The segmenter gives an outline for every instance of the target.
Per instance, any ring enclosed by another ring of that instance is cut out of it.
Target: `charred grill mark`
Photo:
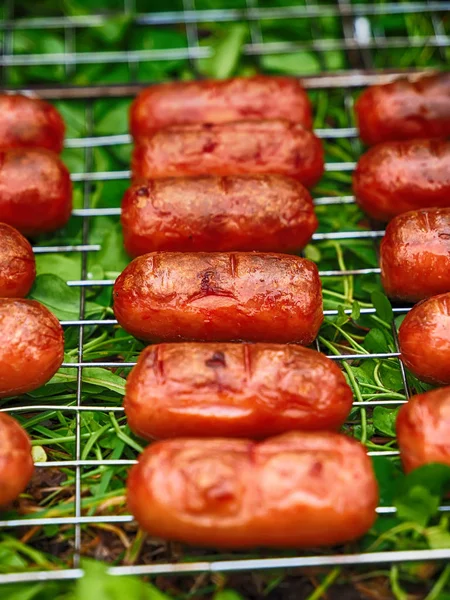
[[[205,363],[206,366],[212,368],[226,367],[226,361],[224,353],[220,351],[216,352],[214,352],[211,358],[206,360]]]
[[[234,254],[230,254],[229,260],[230,266],[230,270],[232,278],[235,278],[236,274],[236,255]]]
[[[136,191],[136,195],[140,197],[149,197],[149,191],[147,186],[142,186]]]
[[[200,287],[200,291],[192,296],[189,301],[190,302],[209,296],[218,296],[227,297],[235,299],[234,294],[228,290],[221,288],[219,284],[215,280],[217,275],[216,271],[212,268],[206,270],[198,276],[201,278]]]

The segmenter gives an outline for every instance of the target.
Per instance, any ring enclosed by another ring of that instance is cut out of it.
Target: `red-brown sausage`
[[[380,249],[380,258],[381,274],[383,286],[388,296],[394,299],[415,302],[441,293],[450,292],[450,208],[432,208],[402,214],[394,218],[387,227]]]
[[[18,229],[21,233],[31,236],[46,232],[50,232],[65,225],[70,216],[72,208],[72,186],[68,170],[56,154],[47,150],[37,149],[26,150],[17,149],[5,152],[0,152],[0,220]]]
[[[64,350],[64,339],[61,325],[54,315],[45,307],[36,301],[19,299],[0,299],[0,398],[17,395],[31,391],[43,385],[53,376],[60,366],[63,360]]]
[[[36,272],[36,268],[35,259],[32,248],[28,241],[14,228],[1,222],[0,225],[0,297],[23,297],[27,295],[30,290],[35,278]]]
[[[272,77],[259,75],[247,78],[236,78],[218,81],[210,80],[166,83],[152,86],[143,90],[134,101],[130,110],[130,130],[134,138],[144,137],[157,130],[176,125],[206,123],[220,123],[243,120],[261,120],[282,119],[301,124],[306,128],[312,128],[312,119],[310,102],[305,91],[298,80],[290,77]]]
[[[446,137],[450,136],[450,72],[423,77],[413,83],[403,78],[386,85],[376,85],[365,90],[356,103],[355,108],[361,138],[367,144],[372,145],[382,142],[419,138]]]
[[[419,303],[409,312],[399,328],[399,341],[402,361],[418,378],[426,382],[437,384],[450,384],[450,292],[430,298]]]
[[[396,429],[402,463],[406,473],[425,464],[436,462],[450,465],[450,387],[430,391],[413,397],[400,409],[396,423]]]
[[[128,482],[128,506],[141,527],[152,535],[169,540],[176,540],[195,545],[231,548],[274,547],[306,547],[339,544],[355,539],[367,532],[375,521],[378,491],[371,463],[364,447],[357,441],[333,432],[288,433],[257,444],[247,440],[185,438],[154,443],[147,448],[131,471]]]
[[[125,330],[143,340],[166,341],[192,340],[205,341],[233,341],[296,342],[308,346],[316,336],[323,318],[321,286],[317,268],[311,261],[295,256],[254,252],[256,253],[154,253],[135,258],[117,279],[114,288],[114,310],[117,319]]]
[[[0,506],[4,506],[15,500],[18,495],[24,491],[30,480],[33,473],[34,467],[31,452],[31,446],[29,438],[23,428],[11,417],[4,413],[0,413]]]
[[[121,218],[126,249],[133,257],[155,251],[241,251],[298,252],[309,242],[318,224],[310,194],[297,180],[278,176],[262,175],[250,177],[224,177],[178,178],[154,180],[132,186],[126,193],[123,200]]]
[[[337,430],[344,423],[352,407],[353,394],[338,366],[323,354],[297,345],[266,344],[194,343],[150,345],[141,354],[137,364],[128,376],[124,405],[130,428],[142,437],[149,439],[189,436],[208,437],[246,437],[256,439],[295,430]]]
[[[353,179],[354,192],[357,201],[365,212],[375,219],[386,222],[398,214],[413,210],[432,207],[450,207],[450,141],[440,140],[409,140],[411,141],[384,143],[372,148],[360,158]]]
[[[293,177],[308,187],[317,183],[321,177],[324,169],[323,148],[320,140],[310,131],[297,124],[293,124],[286,121],[241,121],[214,125],[194,125],[174,126],[137,141],[132,158],[132,171],[135,179],[143,178],[150,179],[171,177],[213,175],[219,176],[240,175],[275,174]]]
[[[0,94],[0,148],[3,150],[17,148],[44,148],[58,153],[62,151],[64,142],[65,127],[64,122],[60,114],[54,106],[40,99],[32,98],[17,94],[12,95]]]

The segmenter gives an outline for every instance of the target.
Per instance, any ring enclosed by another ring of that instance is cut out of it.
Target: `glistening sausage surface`
[[[250,177],[222,177],[176,178],[153,180],[132,186],[123,198],[121,219],[126,249],[133,257],[155,251],[250,251],[295,252],[301,250],[310,240],[318,224],[310,194],[299,182],[290,178],[263,175]]]
[[[400,79],[389,84],[373,86],[365,90],[355,104],[356,115],[359,127],[360,136],[365,143],[371,145],[386,141],[400,140],[417,138],[446,137],[450,136],[450,72],[423,77],[414,82],[404,79]]]
[[[33,473],[34,467],[31,452],[31,443],[24,429],[11,417],[4,413],[0,413],[0,508],[15,500],[18,495],[23,492],[30,480]]]
[[[450,208],[432,208],[402,214],[394,218],[387,227],[380,249],[380,258],[381,274],[383,286],[388,296],[394,299],[415,302],[441,293],[450,292]]]
[[[163,341],[195,340],[202,341],[233,341],[296,342],[307,346],[314,340],[323,319],[321,287],[317,267],[309,260],[289,255],[264,253],[172,253],[149,253],[132,261],[118,278],[114,286],[114,311],[117,319],[126,331],[144,340]]]
[[[450,293],[445,293],[425,300],[416,305],[406,316],[399,329],[399,341],[402,361],[418,378],[426,382],[436,384],[450,384]]]
[[[10,226],[0,222],[0,297],[23,297],[27,295],[30,290],[35,278],[36,272],[36,268],[35,259],[31,245],[17,230]]]
[[[306,547],[339,544],[358,538],[369,529],[375,520],[378,494],[371,463],[364,447],[357,441],[332,432],[287,433],[258,444],[247,440],[185,438],[155,443],[147,448],[131,471],[128,482],[128,505],[141,527],[152,535],[169,540],[178,540],[193,545],[231,548],[274,547]]]
[[[400,409],[396,423],[396,429],[402,463],[406,473],[425,464],[436,462],[450,465],[450,387],[430,391],[413,397]]]
[[[297,79],[288,77],[272,77],[259,75],[254,77],[223,80],[210,80],[166,83],[152,86],[143,90],[134,101],[130,110],[130,130],[134,138],[144,137],[156,130],[176,125],[200,123],[221,123],[242,120],[284,119],[311,128],[312,124],[311,107],[307,94]]]
[[[413,210],[432,207],[450,207],[450,141],[442,140],[410,140],[412,141],[394,142],[380,144],[371,149],[360,158],[352,180],[356,199],[364,211],[372,217],[381,221],[387,221],[399,214]]]
[[[150,136],[137,140],[132,157],[132,171],[135,179],[145,178],[150,179],[187,176],[217,176],[275,174],[293,177],[308,187],[317,183],[321,177],[324,169],[323,148],[320,140],[310,131],[297,124],[275,121],[243,121],[213,125],[194,125],[176,126],[159,131]]]
[[[69,172],[63,163],[55,153],[41,149],[17,149],[5,152],[0,152],[0,222],[4,222],[16,228],[23,234],[33,236],[41,233],[50,232],[65,225],[70,216],[72,208],[72,185]]]
[[[272,344],[178,343],[149,346],[141,354],[137,364],[128,376],[124,404],[129,426],[140,436],[148,439],[189,436],[208,437],[216,436],[262,438],[294,430],[336,430],[344,423],[352,407],[353,394],[338,366],[323,354],[297,345]]]
[[[0,94],[0,149],[4,150],[16,148],[42,148],[54,151],[58,153],[63,150],[65,128],[64,121],[55,107],[40,99],[31,98],[17,94]]]
[[[64,340],[62,328],[56,317],[45,307],[36,301],[19,299],[0,299],[0,398],[17,395],[31,391],[45,384],[55,373],[62,363],[64,354]]]

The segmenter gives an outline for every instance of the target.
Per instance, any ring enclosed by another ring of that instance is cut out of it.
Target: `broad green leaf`
[[[213,597],[213,600],[244,600],[243,596],[237,592],[233,590],[229,589],[225,589],[215,593]]]
[[[303,253],[305,257],[315,262],[319,262],[321,258],[321,253],[318,247],[314,245],[310,244],[308,244],[304,249]]]
[[[396,421],[399,409],[391,409],[381,406],[375,406],[373,413],[373,422],[375,429],[384,434],[390,437],[396,437],[395,423]]]
[[[42,274],[37,277],[30,293],[29,297],[42,303],[60,319],[65,320],[78,319],[80,312],[80,297],[79,292],[76,288],[70,287],[58,276],[50,274]],[[93,302],[86,302],[85,311],[85,317],[99,316],[105,309]]]
[[[432,463],[418,468],[411,472],[401,481],[394,499],[394,504],[397,508],[397,513],[400,519],[418,522],[421,526],[425,526],[431,518],[437,514],[437,510],[441,500],[444,495],[450,488],[450,467],[439,463]]]
[[[374,353],[384,353],[389,352],[389,346],[384,331],[380,329],[374,328],[369,331],[364,340],[364,346],[369,352]]]
[[[321,70],[320,62],[313,52],[302,51],[288,54],[262,55],[261,60],[263,68],[269,71],[275,71],[292,75],[307,75],[319,73]]]
[[[372,303],[375,307],[376,313],[381,319],[390,324],[393,320],[393,313],[391,304],[386,296],[382,293],[378,291],[374,291],[371,295],[371,299]]]
[[[59,254],[54,254],[41,254],[36,255],[36,271],[38,276],[44,274],[52,274],[57,276],[64,280],[75,280],[80,278],[81,272],[81,253]]]
[[[122,230],[119,223],[110,227],[112,228],[107,232],[101,244],[101,250],[95,254],[95,263],[100,265],[105,272],[119,273],[127,266],[130,261],[130,259],[126,253],[124,248]]]
[[[210,77],[221,79],[229,77],[234,73],[243,49],[248,33],[248,27],[244,24],[233,24],[228,27],[223,37],[219,37],[217,42],[212,44],[213,54],[211,57],[199,61],[199,67],[202,72]]]
[[[351,318],[354,320],[358,320],[360,316],[361,312],[359,303],[355,300],[352,305],[352,307]]]
[[[380,456],[371,457],[375,474],[379,485],[380,499],[380,506],[391,506],[399,484],[405,476],[402,472],[391,460],[386,457]]]

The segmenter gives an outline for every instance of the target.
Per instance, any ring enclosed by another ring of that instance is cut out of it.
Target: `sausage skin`
[[[175,540],[194,545],[229,548],[276,547],[306,547],[339,544],[355,539],[367,532],[375,521],[378,492],[371,462],[360,442],[334,432],[294,432],[257,443],[248,440],[181,438],[154,443],[147,448],[131,471],[128,481],[128,506],[141,527],[150,534],[168,540]]]
[[[64,350],[64,338],[62,328],[58,320],[46,307],[35,301],[20,299],[2,299],[0,301],[0,398],[22,394],[33,390],[43,385],[53,376],[60,366],[63,360]]]
[[[386,85],[378,85],[367,88],[358,99],[355,105],[356,115],[361,139],[368,145],[372,145],[387,141],[394,141],[418,138],[445,137],[450,136],[450,73],[442,73],[437,75],[425,76],[414,82],[409,81],[405,78],[400,79]]]
[[[450,465],[450,387],[434,390],[414,396],[400,409],[396,423],[396,429],[403,469],[407,472],[426,464],[436,462]]]
[[[114,286],[114,311],[119,324],[128,332],[143,340],[154,341],[233,341],[296,342],[308,346],[316,336],[323,319],[321,286],[317,268],[311,261],[296,256],[256,252],[247,253],[152,253],[134,259],[117,279]]]
[[[4,223],[0,223],[0,297],[23,297],[27,295],[33,284],[36,273],[36,268],[35,259],[31,245],[16,229]]]
[[[137,140],[132,157],[132,172],[135,179],[152,179],[187,176],[221,176],[244,175],[275,174],[293,177],[308,187],[315,185],[322,176],[324,169],[323,147],[320,140],[310,131],[297,124],[275,120],[273,121],[243,121],[213,125],[206,124],[177,126],[158,131],[148,137]]]
[[[353,394],[338,366],[323,354],[297,345],[268,344],[191,343],[151,345],[141,353],[137,364],[128,376],[124,404],[129,426],[135,433],[147,439],[189,436],[208,437],[245,437],[257,439],[294,430],[337,430],[343,425],[352,407]]]
[[[450,384],[450,292],[430,298],[419,303],[407,314],[399,329],[399,342],[402,360],[411,372],[423,381],[434,384]]]
[[[442,293],[450,292],[450,208],[432,208],[402,214],[394,218],[388,225],[380,249],[380,262],[383,287],[390,298],[414,302]]]
[[[301,250],[310,240],[318,224],[310,194],[300,183],[292,179],[278,176],[262,175],[250,177],[224,177],[178,178],[154,180],[132,186],[125,194],[122,204],[122,223],[126,250],[130,255],[135,256],[155,251],[244,251],[295,252]]]
[[[432,207],[450,207],[450,141],[442,140],[411,140],[409,141],[384,143],[372,148],[360,158],[353,176],[353,186],[356,200],[367,214],[380,221],[387,221],[399,214],[413,210]]]
[[[0,152],[0,222],[4,222],[14,227],[26,236],[33,236],[41,233],[50,232],[65,225],[70,216],[72,208],[72,186],[68,170],[56,154],[47,150],[37,149],[17,149],[5,152]]]
[[[54,106],[40,99],[27,97],[19,94],[9,95],[0,93],[0,148],[3,150],[17,148],[43,148],[58,153],[62,151],[64,143],[65,127],[64,122],[60,114]]]
[[[166,83],[152,86],[145,89],[137,96],[130,108],[130,130],[133,138],[145,137],[157,130],[176,125],[207,123],[215,124],[243,120],[260,120],[283,119],[295,123],[299,123],[306,128],[312,128],[311,106],[307,94],[298,80],[290,77],[274,77],[259,75],[252,77],[238,77],[226,80],[210,80]]]
[[[30,480],[34,470],[34,466],[31,453],[31,446],[29,438],[24,429],[20,426],[16,420],[4,413],[0,413],[0,506],[4,506],[15,500],[20,493],[24,491]]]

